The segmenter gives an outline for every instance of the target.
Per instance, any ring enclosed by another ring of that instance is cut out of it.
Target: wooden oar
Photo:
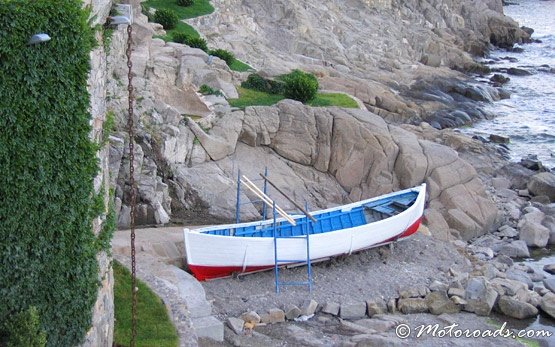
[[[274,201],[270,198],[263,192],[251,181],[245,176],[243,176],[242,184],[243,183],[244,184],[259,197],[265,202],[270,205],[272,205]],[[283,209],[276,204],[276,209],[280,215],[281,215],[288,220],[293,221],[294,221]]]
[[[249,181],[241,180],[242,183],[248,188],[257,196],[268,205],[273,205],[274,202],[254,185],[253,183]],[[290,223],[295,226],[296,224],[295,220],[288,215],[285,211],[278,206],[276,204],[276,211]]]
[[[315,223],[318,221],[308,212],[300,205],[287,195],[280,189],[271,181],[264,174],[260,173],[260,176],[264,179],[271,185],[281,194],[286,198],[309,218]]]
[[[274,205],[274,202],[263,192],[251,181],[247,177],[243,175],[241,182],[268,205]],[[296,221],[290,216],[281,208],[276,204],[275,207],[277,212],[291,224],[296,227]]]

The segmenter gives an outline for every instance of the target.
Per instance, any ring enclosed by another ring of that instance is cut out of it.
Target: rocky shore
[[[392,249],[384,247],[313,266],[314,287],[307,300],[307,288],[290,287],[274,295],[272,273],[256,274],[234,279],[215,280],[204,284],[208,298],[214,300],[214,305],[222,320],[227,320],[226,341],[234,345],[249,345],[266,341],[276,345],[283,345],[284,341],[312,345],[334,345],[357,346],[387,343],[395,346],[405,344],[395,334],[395,326],[409,321],[412,327],[439,322],[442,327],[455,322],[463,329],[474,326],[496,330],[491,321],[470,317],[469,313],[479,316],[495,315],[497,322],[512,319],[528,319],[539,314],[555,319],[555,264],[546,265],[543,271],[538,271],[518,261],[530,256],[530,250],[547,248],[554,244],[555,229],[553,224],[555,205],[541,198],[548,190],[532,198],[526,188],[522,189],[522,173],[534,177],[547,175],[532,171],[519,164],[509,164],[499,168],[497,176],[490,179],[494,200],[504,216],[502,225],[495,231],[465,242],[452,237],[447,242],[426,235],[426,229],[410,240],[397,243]],[[432,346],[447,342],[429,337],[421,339],[412,334],[408,344]],[[307,274],[301,267],[282,271],[293,280],[300,280]],[[248,326],[249,322],[255,325],[256,335],[239,329],[236,318]],[[474,345],[476,341],[453,338],[457,345]],[[534,187],[534,179],[527,178],[528,185]],[[509,172],[513,180],[500,175]],[[321,339],[322,330],[326,332],[326,340]],[[512,339],[504,339],[503,344],[510,343]],[[495,342],[484,339],[486,345]]]
[[[495,116],[483,110],[482,104],[508,97],[498,76],[487,85],[471,81],[463,72],[484,73],[489,69],[475,62],[472,55],[485,53],[491,43],[503,47],[529,41],[530,33],[502,14],[501,1],[355,1],[345,5],[343,1],[312,2],[214,0],[215,14],[189,21],[214,45],[230,49],[265,76],[274,76],[298,67],[316,74],[323,89],[345,92],[361,100],[365,109],[313,108],[287,99],[273,106],[232,109],[226,99],[238,97],[236,87],[248,74],[231,71],[223,61],[187,46],[152,38],[163,30],[140,13],[139,1],[135,1],[133,69],[136,92],[137,137],[128,139],[125,132],[126,89],[121,86],[127,75],[123,56],[110,55],[107,63],[114,78],[107,87],[108,106],[116,115],[116,130],[110,138],[110,170],[120,228],[129,227],[128,142],[136,142],[135,166],[138,194],[137,221],[138,225],[162,225],[170,223],[209,224],[234,219],[237,171],[253,177],[268,168],[270,178],[293,198],[317,209],[375,196],[426,182],[428,197],[423,230],[411,240],[314,265],[314,291],[309,295],[305,288],[289,288],[278,296],[273,293],[273,273],[263,273],[202,284],[219,320],[228,322],[224,343],[236,345],[331,345],[360,346],[378,344],[403,345],[395,335],[395,327],[404,322],[410,325],[456,322],[467,329],[491,327],[486,317],[494,312],[520,320],[542,314],[555,317],[554,278],[515,262],[537,248],[542,249],[555,243],[555,175],[532,159],[509,164],[503,137],[470,138],[448,128]],[[260,219],[262,210],[251,203],[240,210],[242,220]],[[410,343],[428,346],[447,345],[441,340],[409,338]],[[204,84],[221,91],[223,96],[205,96],[196,92]],[[270,190],[270,195],[288,211],[294,207]],[[300,267],[283,271],[294,278],[305,273]],[[472,345],[473,339],[449,339],[449,343]],[[114,35],[111,45],[124,45],[124,35]],[[497,339],[483,339],[484,345],[498,345]],[[202,345],[217,344],[201,338]],[[255,197],[242,194],[242,202]],[[183,260],[182,248],[176,257]]]

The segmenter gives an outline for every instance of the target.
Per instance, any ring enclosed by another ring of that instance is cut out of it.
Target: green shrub
[[[185,43],[187,45],[193,48],[197,48],[202,50],[206,52],[208,49],[207,44],[205,39],[198,37],[189,37]]]
[[[0,340],[0,345],[4,345],[7,347],[44,347],[46,344],[46,334],[40,327],[39,315],[36,307],[32,306],[26,310],[14,315],[12,319],[5,324],[3,336],[5,334],[4,341]]]
[[[110,136],[115,129],[115,115],[114,111],[111,110],[106,113],[106,117],[104,122],[103,124],[102,131],[101,146],[103,146],[108,143],[109,139]]]
[[[246,81],[241,83],[241,87],[255,90],[267,93],[274,94],[284,94],[284,81],[266,79],[255,73],[249,75]]]
[[[165,30],[170,30],[174,28],[177,24],[179,20],[178,16],[177,15],[174,11],[167,9],[159,9],[155,12],[154,17],[154,21],[157,23],[161,24]]]
[[[98,292],[98,263],[90,210],[94,199],[93,180],[98,171],[96,147],[90,139],[91,126],[90,103],[87,82],[90,69],[90,55],[93,32],[87,23],[88,16],[80,1],[72,0],[40,1],[10,0],[0,2],[0,164],[0,200],[7,203],[0,204],[0,326],[5,326],[16,314],[34,306],[40,314],[40,325],[46,334],[47,346],[75,346],[81,343],[91,325],[92,311]],[[44,31],[52,37],[51,41],[37,45],[27,45],[30,33]]]
[[[186,34],[181,32],[175,32],[172,36],[172,41],[178,43],[182,44],[186,44],[186,43],[189,38],[190,37]]]
[[[175,32],[172,37],[172,41],[178,43],[185,44],[193,48],[198,48],[206,52],[208,49],[206,41],[202,38],[198,37],[193,37],[181,32]]]
[[[177,4],[180,6],[181,6],[185,7],[190,6],[194,4],[194,0],[177,0]]]
[[[232,64],[235,59],[235,56],[230,52],[224,49],[218,49],[214,50],[211,50],[208,52],[209,54],[217,57],[225,61],[228,66]]]
[[[292,72],[282,77],[282,78],[285,83],[284,88],[284,94],[286,98],[292,99],[300,101],[304,103],[312,100],[316,96],[319,86],[318,82],[316,78],[313,74],[307,73],[299,70],[295,70]]]
[[[221,96],[223,95],[220,90],[216,90],[205,84],[204,84],[199,88],[199,92],[204,95],[214,95]]]

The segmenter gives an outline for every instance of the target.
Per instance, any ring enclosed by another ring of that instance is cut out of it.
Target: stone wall
[[[113,288],[114,281],[111,263],[113,258],[103,250],[97,256],[99,267],[98,277],[100,285],[96,302],[93,308],[92,326],[87,333],[83,346],[111,346],[113,341],[114,323],[114,311]],[[105,86],[108,75],[106,54],[103,43],[103,31],[96,31],[96,38],[99,44],[91,53],[91,69],[88,82],[88,88],[90,96],[90,110],[92,118],[91,123],[92,127],[91,139],[98,143],[102,141],[103,126],[107,114]],[[95,193],[104,192],[104,205],[108,208],[110,196],[110,179],[108,167],[109,149],[107,145],[98,152],[100,170],[94,181]],[[84,6],[91,6],[91,26],[104,23],[110,11],[112,4],[112,0],[83,0]],[[93,220],[93,232],[98,235],[106,218],[105,214]]]

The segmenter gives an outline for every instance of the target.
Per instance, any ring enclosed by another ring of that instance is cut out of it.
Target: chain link
[[[135,242],[135,217],[136,195],[136,190],[134,176],[134,126],[133,103],[134,105],[132,66],[131,56],[132,50],[132,26],[128,24],[127,31],[128,37],[126,54],[127,58],[128,76],[128,124],[127,122],[129,139],[129,183],[131,188],[130,215],[131,243],[131,271],[132,277],[131,281],[132,299],[131,316],[132,320],[131,329],[131,337],[130,346],[135,347],[137,318],[136,320],[137,310],[137,298],[136,275]]]

